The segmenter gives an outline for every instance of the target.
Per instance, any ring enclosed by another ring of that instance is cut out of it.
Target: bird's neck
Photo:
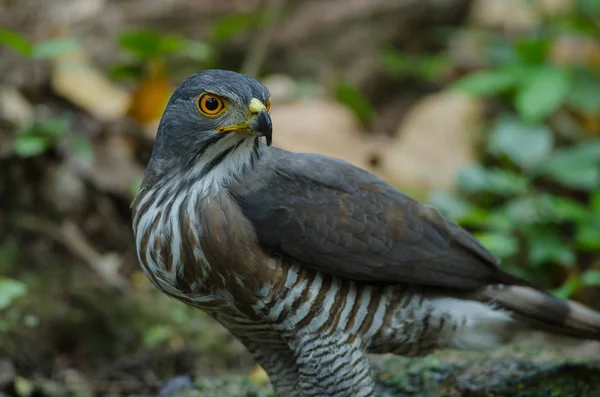
[[[205,189],[221,189],[239,181],[252,171],[262,155],[263,148],[258,138],[253,138],[232,134],[229,135],[213,144],[209,147],[205,148],[184,174],[184,179],[194,184],[198,184]]]
[[[163,187],[169,189],[176,185],[192,188],[197,192],[204,195],[211,193],[217,193],[242,180],[253,170],[263,155],[264,145],[258,138],[229,134],[221,139],[206,145],[192,157],[186,161],[181,160],[170,164],[164,164],[153,172],[147,172],[144,184],[153,185],[157,188]]]

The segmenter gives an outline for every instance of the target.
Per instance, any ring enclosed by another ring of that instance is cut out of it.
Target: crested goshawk
[[[371,174],[344,161],[320,155],[295,153],[272,147],[269,90],[255,79],[230,71],[206,70],[189,77],[175,90],[165,110],[141,188],[133,203],[133,224],[139,261],[152,283],[168,295],[209,313],[245,345],[257,362],[264,367],[278,396],[310,396],[359,397],[376,395],[367,353],[391,353],[410,356],[421,355],[437,348],[483,349],[494,347],[525,325],[579,338],[600,339],[600,314],[573,302],[558,299],[499,269],[497,260],[473,236],[429,206],[422,205]]]

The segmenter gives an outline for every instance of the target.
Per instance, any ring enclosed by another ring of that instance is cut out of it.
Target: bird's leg
[[[334,397],[375,397],[374,381],[368,359],[359,340],[348,334],[329,333],[328,335],[305,334],[290,341],[290,346],[296,353],[296,361],[299,377],[299,387],[305,397],[329,396]]]
[[[254,360],[262,366],[269,376],[270,382],[275,392],[275,395],[279,397],[305,397],[298,388],[298,375],[297,368],[294,357],[291,351],[287,352],[283,352],[278,349],[271,349],[267,346],[251,341],[245,338],[240,339],[251,354]]]

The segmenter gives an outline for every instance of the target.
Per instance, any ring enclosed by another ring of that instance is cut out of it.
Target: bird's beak
[[[270,116],[264,107],[260,112],[250,123],[250,127],[253,132],[256,136],[263,136],[266,138],[266,142],[267,146],[270,146],[272,142],[272,122]]]
[[[245,122],[241,124],[220,127],[216,128],[218,132],[226,132],[231,131],[242,134],[252,134],[261,137],[265,137],[267,146],[270,146],[272,142],[272,122],[269,113],[268,113],[264,104],[260,100],[253,98],[250,103],[249,108],[249,113]]]

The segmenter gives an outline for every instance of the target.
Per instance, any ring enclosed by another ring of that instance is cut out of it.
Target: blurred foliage
[[[59,144],[61,140],[69,144],[74,153],[84,160],[91,160],[93,156],[92,148],[87,140],[80,135],[71,134],[70,131],[71,118],[67,115],[60,117],[44,119],[23,127],[17,132],[14,142],[14,153],[20,157],[32,157],[43,153]]]
[[[264,14],[266,13],[262,10],[259,11],[242,13],[236,13],[223,17],[213,26],[212,39],[215,45],[219,42],[229,40],[249,31],[249,30],[264,27],[265,21]]]
[[[79,48],[80,44],[75,38],[66,38],[46,39],[36,43],[33,42],[26,37],[10,30],[0,28],[0,43],[18,53],[22,56],[32,59],[45,59],[52,58],[75,49]]]
[[[119,48],[129,55],[131,59],[125,62],[114,65],[111,69],[111,76],[116,79],[123,80],[142,77],[145,73],[156,74],[166,74],[166,63],[174,58],[183,58],[185,62],[193,64],[196,69],[202,69],[210,65],[215,52],[211,46],[201,41],[192,40],[176,34],[163,34],[153,29],[145,28],[126,31],[119,36],[118,41]]]
[[[22,296],[26,295],[27,291],[27,286],[21,282],[16,280],[8,279],[0,279],[0,311],[8,308],[14,300]]]
[[[354,84],[340,83],[334,87],[334,97],[342,104],[349,108],[363,125],[366,126],[370,124],[374,119],[376,114],[374,109],[370,103]]]
[[[15,154],[19,157],[23,158],[32,157],[42,154],[62,144],[68,146],[69,150],[77,156],[80,160],[88,162],[92,161],[94,155],[93,150],[87,138],[80,134],[76,134],[71,131],[71,118],[69,114],[62,115],[64,116],[43,119],[21,127],[16,133],[13,149]]]
[[[547,288],[553,288],[556,295],[563,297],[573,296],[585,286],[600,286],[600,132],[597,127],[600,120],[600,54],[592,53],[584,57],[562,57],[559,51],[561,43],[568,37],[575,45],[597,40],[600,35],[600,25],[590,17],[590,9],[600,10],[599,1],[580,1],[572,12],[545,19],[541,25],[524,35],[514,35],[486,32],[484,65],[468,73],[453,84],[450,88],[489,100],[497,112],[488,126],[484,139],[480,163],[466,169],[459,176],[455,193],[432,193],[431,202],[462,225],[472,230],[485,246],[502,259],[505,268]],[[482,36],[480,31],[466,31],[474,35]]]
[[[432,55],[422,55],[410,54],[394,48],[386,48],[381,51],[380,58],[382,69],[391,76],[398,77],[412,77],[424,80],[435,80],[441,77],[451,69],[452,64],[447,54],[443,53]]]
[[[30,124],[18,126],[13,144],[14,153],[18,156],[24,158],[39,155],[54,147],[61,142],[69,144],[74,153],[80,156],[82,160],[92,160],[92,149],[87,139],[80,135],[70,133],[71,116],[67,113],[58,117],[52,117],[39,120],[33,120]],[[0,44],[16,52],[24,58],[33,60],[52,59],[80,48],[80,44],[75,38],[55,38],[42,40],[35,43],[18,33],[5,29],[0,29]]]

